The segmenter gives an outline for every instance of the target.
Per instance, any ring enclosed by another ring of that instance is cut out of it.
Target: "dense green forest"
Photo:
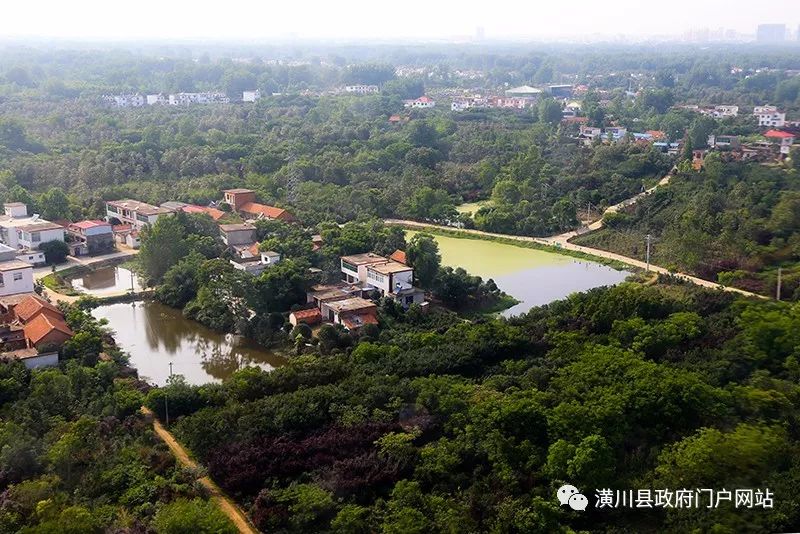
[[[656,531],[685,532],[688,528],[726,532],[795,530],[800,522],[794,489],[798,482],[796,410],[798,373],[796,307],[743,300],[733,295],[665,282],[651,287],[631,283],[576,295],[509,321],[491,320],[466,323],[449,314],[383,316],[380,336],[347,349],[308,354],[275,371],[243,370],[223,384],[194,387],[176,385],[149,393],[147,405],[163,412],[163,396],[169,392],[171,413],[180,417],[174,431],[206,463],[213,478],[248,506],[255,523],[266,532],[461,532]],[[565,481],[582,488],[768,488],[775,494],[774,509],[720,507],[712,510],[590,510],[583,515],[559,508],[554,491]]]
[[[198,476],[178,466],[170,450],[155,436],[150,424],[139,411],[149,386],[136,378],[126,366],[126,358],[120,349],[108,344],[106,328],[80,306],[67,307],[66,319],[76,335],[64,346],[62,364],[57,368],[29,371],[20,360],[0,360],[0,532],[86,534],[108,532],[154,532],[166,534],[184,532],[189,528],[196,532],[236,532],[225,516],[206,500],[195,481]]]
[[[651,259],[654,263],[693,273],[701,277],[767,295],[775,295],[778,267],[782,267],[782,298],[792,300],[800,299],[800,272],[797,267],[800,256],[800,196],[797,170],[771,166],[722,162],[715,154],[707,158],[702,172],[684,172],[674,177],[668,186],[658,188],[656,192],[636,204],[633,209],[607,217],[607,228],[576,239],[577,243],[610,250],[634,257],[643,257],[646,234],[650,233],[653,240]]]
[[[409,121],[390,125],[388,117],[403,112],[402,99],[457,86],[459,69],[479,68],[484,77],[468,82],[473,89],[500,88],[503,84],[564,82],[590,84],[590,92],[583,97],[584,112],[596,125],[623,124],[633,131],[661,129],[673,140],[683,139],[687,129],[691,146],[702,146],[708,133],[757,133],[752,116],[718,121],[670,108],[677,103],[779,104],[791,111],[798,108],[800,80],[780,69],[800,69],[792,55],[773,50],[755,51],[720,48],[721,58],[680,48],[673,53],[611,48],[608,55],[566,48],[529,53],[507,49],[457,57],[433,48],[426,52],[383,50],[385,57],[358,62],[330,50],[331,58],[310,52],[275,64],[253,58],[245,62],[203,55],[196,62],[181,55],[153,57],[122,52],[77,51],[46,52],[10,47],[0,63],[0,198],[39,201],[39,211],[48,211],[49,201],[40,197],[56,187],[69,196],[67,215],[92,217],[102,213],[102,200],[129,196],[154,203],[172,199],[201,203],[218,199],[221,187],[246,186],[257,190],[262,201],[290,208],[308,225],[328,220],[343,222],[365,215],[376,217],[395,216],[436,221],[456,221],[454,206],[464,201],[493,198],[494,202],[473,220],[461,220],[484,230],[543,236],[577,225],[576,215],[590,204],[601,208],[627,197],[668,170],[671,163],[664,155],[636,145],[579,148],[572,138],[578,129],[561,126],[552,100],[523,112],[495,110],[452,115],[444,104],[435,109],[409,112]],[[105,92],[221,90],[238,99],[242,89],[261,88],[267,96],[256,103],[183,107],[108,108],[98,97]],[[326,94],[328,89],[356,82],[381,84],[381,95],[358,97]],[[405,63],[441,66],[438,72],[399,78],[392,66]],[[624,92],[632,86],[639,91],[634,98]],[[767,64],[774,70],[754,72]]]

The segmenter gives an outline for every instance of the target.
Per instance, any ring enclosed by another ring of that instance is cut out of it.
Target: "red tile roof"
[[[406,254],[404,251],[397,249],[399,250],[397,250],[391,254],[390,259],[397,262],[407,265],[407,259]]]
[[[190,213],[205,213],[209,215],[215,221],[223,217],[226,213],[221,210],[214,208],[195,205],[186,205],[181,208],[183,212]]]
[[[87,229],[96,227],[101,226],[111,226],[110,223],[104,221],[98,220],[84,220],[82,221],[72,223],[69,225],[81,229]]]
[[[247,202],[240,207],[239,211],[255,215],[262,215],[270,219],[276,219],[287,220],[291,219],[291,214],[284,209],[268,205],[261,204],[253,202]]]
[[[63,334],[67,338],[71,337],[73,333],[67,325],[62,321],[51,317],[45,314],[40,314],[24,326],[24,330],[25,336],[31,344],[35,345],[52,333],[57,331]]]
[[[355,330],[367,324],[378,324],[377,316],[373,313],[364,313],[347,316],[342,318],[342,322],[345,327],[350,330]]]
[[[298,310],[291,313],[297,321],[305,321],[310,322],[314,321],[318,322],[322,318],[320,310],[317,308],[311,308],[313,309]]]
[[[788,132],[777,130],[770,130],[764,133],[764,137],[781,138],[793,138],[797,136]]]
[[[63,316],[60,310],[51,304],[35,296],[29,296],[14,307],[14,312],[17,318],[23,323],[27,323],[41,313],[45,313],[62,321],[63,321]]]

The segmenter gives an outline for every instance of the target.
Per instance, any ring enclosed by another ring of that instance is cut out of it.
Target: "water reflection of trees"
[[[242,355],[231,346],[225,346],[217,345],[212,347],[208,347],[201,352],[198,345],[198,353],[201,357],[201,365],[206,372],[213,377],[218,379],[222,379],[229,376],[240,368],[242,361]]]

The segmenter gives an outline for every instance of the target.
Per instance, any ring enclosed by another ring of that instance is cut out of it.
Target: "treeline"
[[[466,323],[449,314],[400,314],[377,338],[329,351],[329,355],[307,354],[270,373],[245,369],[223,384],[173,387],[149,395],[147,403],[161,413],[165,393],[180,411],[175,430],[225,489],[244,503],[259,528],[274,532],[567,532],[590,529],[594,531],[793,530],[800,524],[793,488],[798,482],[796,405],[798,369],[792,340],[796,329],[796,310],[788,305],[754,302],[665,280],[666,285],[642,286],[630,283],[571,296],[510,321],[490,320]],[[581,514],[559,507],[554,491],[566,481],[584,490],[593,504],[596,489],[767,488],[774,494],[774,508],[734,508],[730,502],[711,509],[590,509]]]

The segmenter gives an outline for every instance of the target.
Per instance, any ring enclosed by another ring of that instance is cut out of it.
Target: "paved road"
[[[206,489],[213,500],[242,534],[258,534],[258,530],[253,527],[243,510],[222,491],[207,475],[198,480]],[[141,412],[152,419],[153,428],[158,437],[164,441],[180,464],[189,469],[198,469],[198,464],[190,458],[186,450],[160,422],[149,408],[142,406]]]

